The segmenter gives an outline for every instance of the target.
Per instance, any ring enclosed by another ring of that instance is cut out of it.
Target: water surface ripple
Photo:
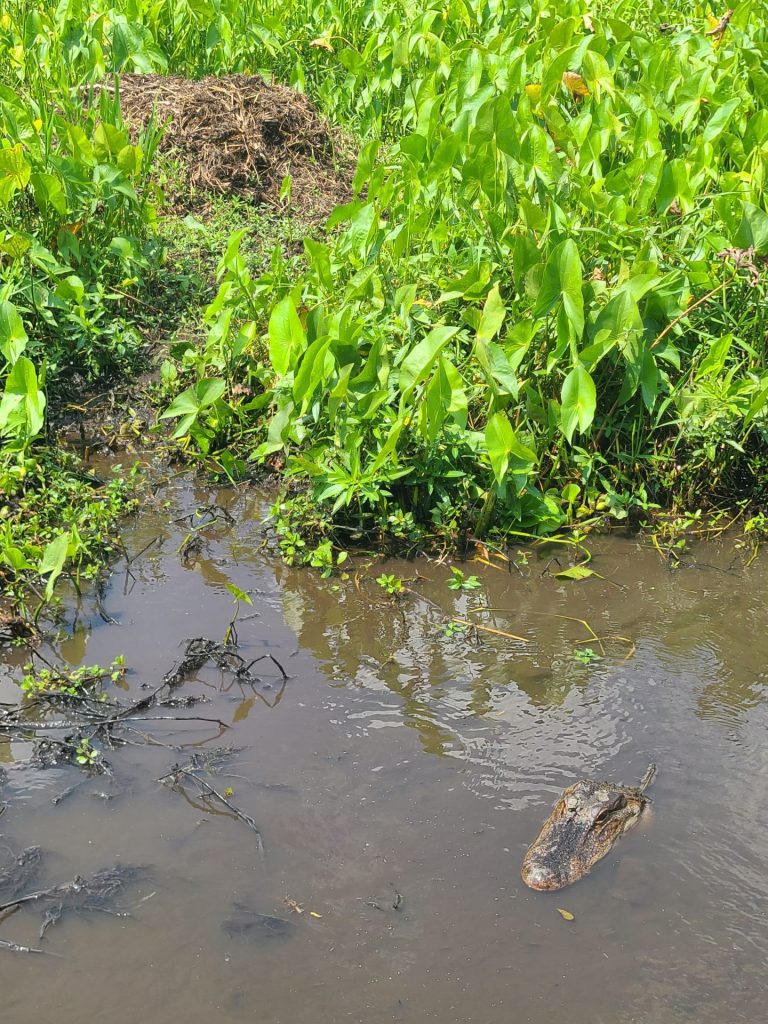
[[[90,663],[127,655],[131,695],[139,696],[170,668],[187,636],[222,637],[234,612],[228,581],[253,595],[236,628],[244,658],[274,653],[291,677],[285,687],[269,662],[252,688],[205,667],[182,690],[208,699],[206,713],[232,724],[225,740],[239,746],[228,781],[238,806],[258,822],[267,852],[263,861],[243,823],[154,782],[188,752],[218,743],[204,723],[146,723],[154,742],[110,751],[114,780],[88,779],[57,805],[51,799],[82,779],[74,769],[34,770],[29,743],[1,743],[4,852],[39,844],[44,853],[40,885],[118,863],[146,865],[149,879],[135,894],[133,917],[64,916],[43,942],[67,959],[25,957],[0,949],[4,1013],[16,1023],[159,1020],[165,1024],[438,1021],[442,1024],[535,1024],[568,1018],[569,1024],[757,1024],[766,1015],[768,953],[768,771],[765,595],[768,558],[741,569],[730,540],[692,550],[690,565],[671,573],[649,546],[622,537],[595,541],[593,566],[607,578],[570,583],[542,573],[547,561],[531,552],[514,574],[471,565],[484,587],[467,595],[448,590],[448,568],[430,563],[360,562],[347,579],[327,579],[282,565],[262,544],[263,502],[246,493],[209,494],[181,479],[146,508],[128,536],[129,552],[157,540],[130,569],[118,565],[103,604],[119,625],[107,625],[86,593],[71,635],[51,652]],[[555,896],[532,893],[519,880],[520,861],[561,788],[584,776],[637,782],[652,759],[659,765],[651,813],[588,878]],[[237,524],[204,531],[204,548],[186,562],[177,555],[187,529],[179,516],[213,500],[226,503]],[[0,937],[36,946],[41,914],[30,904],[0,923]],[[232,928],[234,903],[290,922],[290,928]],[[405,577],[412,592],[392,601],[374,581],[381,571]],[[17,652],[7,652],[0,699],[8,700],[20,670]],[[498,631],[458,635],[445,625],[453,615]],[[300,903],[304,914],[292,913],[285,897]]]

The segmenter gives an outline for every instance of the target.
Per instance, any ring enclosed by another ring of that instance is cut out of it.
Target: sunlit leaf
[[[404,360],[400,370],[400,390],[405,393],[411,390],[426,376],[437,357],[450,340],[457,334],[459,328],[450,326],[439,326],[432,329],[423,340],[416,345]]]
[[[560,428],[570,443],[576,429],[583,433],[591,426],[595,414],[597,397],[594,381],[586,369],[579,362],[570,372],[564,382],[561,395],[561,417]]]
[[[284,376],[287,372],[295,355],[304,347],[305,335],[293,300],[288,296],[282,300],[274,309],[270,317],[268,329],[270,360],[275,371],[280,376]]]
[[[7,362],[13,364],[23,352],[27,345],[28,339],[22,320],[15,306],[7,300],[2,300],[0,304],[0,350]]]
[[[570,71],[565,71],[562,76],[562,81],[564,85],[573,96],[580,97],[585,97],[590,95],[589,89],[585,81],[580,74]]]
[[[594,571],[588,568],[584,564],[579,564],[553,574],[555,577],[574,580],[583,580],[597,574]]]
[[[231,581],[226,583],[227,588],[236,600],[244,603],[250,606],[254,603],[248,593],[242,590],[233,583]]]
[[[42,557],[38,566],[39,575],[48,575],[45,594],[49,600],[52,595],[55,584],[63,569],[67,556],[71,536],[69,532],[64,532],[59,535],[45,547]]]

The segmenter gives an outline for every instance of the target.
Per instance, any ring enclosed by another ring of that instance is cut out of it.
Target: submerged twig
[[[36,947],[27,946],[8,940],[0,938],[0,948],[4,948],[17,953],[42,955],[65,959],[64,955],[51,951]]]
[[[233,814],[236,818],[248,826],[255,834],[260,855],[264,857],[264,846],[261,833],[254,819],[234,805],[228,797],[221,793],[208,782],[197,774],[200,771],[215,771],[220,768],[223,758],[229,756],[234,752],[234,747],[224,750],[214,751],[208,759],[193,755],[189,764],[182,766],[177,765],[165,775],[160,777],[157,781],[165,784],[171,783],[176,787],[183,789],[181,778],[189,779],[196,784],[202,796],[215,798]]]

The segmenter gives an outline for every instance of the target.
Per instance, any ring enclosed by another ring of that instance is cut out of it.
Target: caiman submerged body
[[[652,763],[637,788],[590,780],[581,780],[564,790],[538,836],[527,852],[522,865],[522,878],[526,885],[536,890],[553,891],[573,883],[588,873],[594,865],[610,851],[617,840],[636,823],[649,801],[644,791],[651,784],[657,768]]]

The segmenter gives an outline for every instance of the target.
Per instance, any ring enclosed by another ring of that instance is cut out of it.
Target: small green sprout
[[[470,591],[480,588],[482,584],[479,578],[475,575],[466,576],[462,570],[452,567],[451,569],[452,577],[448,582],[448,586],[451,590],[458,591]]]
[[[382,574],[376,579],[376,583],[389,594],[394,596],[402,594],[404,590],[403,580],[393,575]]]

